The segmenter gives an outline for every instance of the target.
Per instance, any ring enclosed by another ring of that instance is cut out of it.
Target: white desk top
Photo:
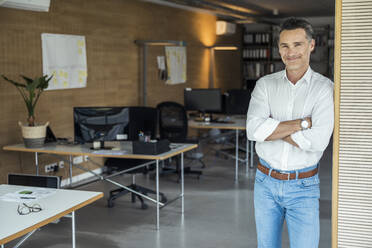
[[[132,154],[132,142],[116,142],[119,151],[115,150],[107,150],[100,153],[89,148],[92,146],[88,144],[80,145],[61,145],[54,143],[46,143],[43,147],[39,148],[27,148],[22,144],[11,145],[3,147],[4,150],[12,151],[31,152],[47,153],[51,154],[68,155],[78,156],[85,155],[92,157],[115,157],[122,158],[145,159],[152,160],[156,159],[163,160],[168,158],[193,149],[197,147],[197,144],[172,144],[178,146],[169,151],[161,154],[154,155]],[[120,150],[127,152],[120,155]]]
[[[9,202],[0,200],[0,245],[4,244],[29,232],[45,225],[68,214],[93,202],[103,197],[103,193],[99,192],[95,192],[75,190],[51,189],[52,190],[56,190],[56,193],[45,198],[40,199],[34,202],[40,204],[43,209],[39,212],[34,212],[27,215],[19,215],[17,211],[18,203],[16,202]],[[6,185],[0,185],[0,196],[12,192],[12,193],[25,188],[33,188],[28,186],[24,186]],[[33,203],[27,203],[31,205]]]
[[[229,119],[234,123],[224,123],[204,122],[197,122],[193,120],[189,120],[188,124],[190,128],[206,129],[210,129],[215,128],[220,129],[239,130],[245,130],[246,128],[246,117],[244,116],[233,116]]]

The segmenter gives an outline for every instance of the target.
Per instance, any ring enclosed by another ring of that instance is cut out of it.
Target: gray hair
[[[286,30],[303,29],[306,33],[306,38],[310,41],[313,39],[314,35],[314,31],[312,26],[307,20],[299,18],[292,17],[285,20],[284,21],[281,25],[279,35],[282,31]]]

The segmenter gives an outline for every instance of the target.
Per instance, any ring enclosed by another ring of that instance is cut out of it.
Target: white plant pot
[[[24,125],[20,122],[19,123],[20,128],[21,126],[23,141],[24,139],[24,143],[27,148],[36,148],[43,147],[45,141],[46,133],[46,129],[49,124],[49,122],[43,125],[30,126]]]

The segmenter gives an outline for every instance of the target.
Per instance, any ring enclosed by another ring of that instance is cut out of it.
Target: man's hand
[[[290,144],[299,148],[298,144],[294,141],[293,140],[290,135],[287,136],[282,139],[282,140]],[[311,117],[307,117],[302,120],[306,120],[309,123],[309,127],[307,128],[311,128],[312,126],[312,124]]]
[[[298,144],[294,142],[290,135],[285,137],[282,139],[282,140],[290,144],[299,148]]]
[[[276,129],[274,131],[270,136],[266,138],[266,141],[270,141],[274,140],[283,139],[288,136],[289,136],[294,133],[302,130],[301,123],[301,122],[303,119],[296,119],[297,120],[286,121],[280,122]],[[303,118],[308,121],[309,125],[308,129],[309,128],[313,127],[312,126],[311,116]]]
[[[305,117],[304,120],[305,120],[309,123],[309,127],[307,128],[311,128],[312,126],[312,122],[311,117]]]

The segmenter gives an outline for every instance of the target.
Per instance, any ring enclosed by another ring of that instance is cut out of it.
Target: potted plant
[[[7,78],[6,76],[2,75],[3,79],[15,86],[20,93],[26,105],[28,113],[28,117],[27,119],[28,125],[23,125],[20,121],[19,124],[22,130],[22,134],[24,141],[26,147],[42,147],[44,143],[46,134],[46,127],[48,126],[49,122],[43,125],[37,125],[35,122],[35,117],[34,113],[36,105],[42,92],[47,88],[52,76],[48,77],[47,75],[33,79],[27,77],[22,75],[21,76],[25,81],[25,83],[20,83]]]

